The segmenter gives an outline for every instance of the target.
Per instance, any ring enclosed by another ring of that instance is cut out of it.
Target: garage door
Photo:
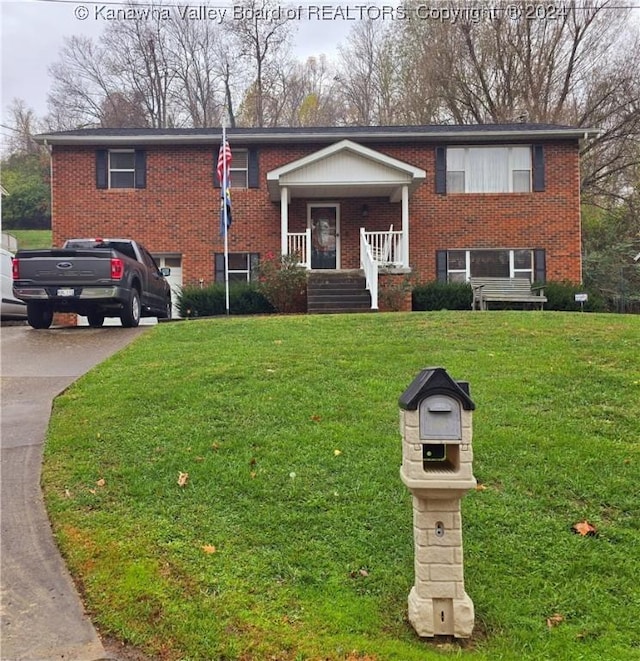
[[[160,268],[166,267],[170,268],[170,275],[166,278],[171,287],[172,293],[173,312],[172,313],[173,318],[180,317],[177,304],[180,292],[183,284],[182,277],[181,255],[154,255],[154,257]]]

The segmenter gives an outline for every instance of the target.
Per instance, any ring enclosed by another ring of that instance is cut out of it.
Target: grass
[[[74,575],[82,585],[89,610],[101,629],[145,649],[152,658],[167,660],[301,660],[572,659],[640,659],[640,511],[638,501],[640,478],[640,317],[546,313],[441,313],[233,318],[160,325],[83,378],[57,400],[45,452],[43,484],[56,535]],[[399,479],[398,398],[423,366],[443,365],[454,378],[469,380],[474,401],[474,473],[483,487],[463,499],[466,589],[476,605],[476,633],[467,643],[419,641],[406,621],[406,600],[413,581],[413,548],[410,494]],[[598,529],[597,537],[573,535],[571,525],[586,519]],[[180,472],[189,474],[185,487],[177,485]]]
[[[52,230],[24,230],[12,229],[7,231],[7,233],[16,237],[19,249],[33,249],[48,248],[52,247]]]

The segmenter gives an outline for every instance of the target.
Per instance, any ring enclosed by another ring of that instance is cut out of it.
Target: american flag
[[[226,174],[226,184],[229,185],[230,175],[230,168],[232,160],[232,153],[229,144],[226,140],[220,147],[217,165],[217,174],[221,187],[223,186],[223,182],[225,178],[225,172]]]
[[[230,188],[230,168],[232,160],[232,154],[228,141],[224,140],[220,147],[217,165],[217,173],[221,188],[220,230],[221,236],[225,236],[232,222]]]

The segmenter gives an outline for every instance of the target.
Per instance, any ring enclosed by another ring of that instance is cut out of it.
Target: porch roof
[[[427,174],[424,170],[351,141],[345,139],[267,173],[267,184],[272,201],[280,201],[282,188],[286,187],[291,198],[302,197],[307,198],[384,197],[393,202],[400,202],[403,186],[407,186],[410,193],[425,180]]]

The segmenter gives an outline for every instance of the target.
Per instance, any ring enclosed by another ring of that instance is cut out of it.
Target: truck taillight
[[[12,274],[13,280],[18,280],[20,277],[19,259],[13,258],[12,261]]]
[[[111,278],[114,280],[119,280],[123,277],[124,269],[124,265],[122,259],[118,258],[111,258]]]

